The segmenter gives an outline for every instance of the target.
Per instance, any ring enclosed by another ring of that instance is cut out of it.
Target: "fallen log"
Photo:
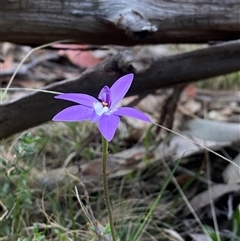
[[[0,37],[0,41],[7,41],[22,44],[38,45],[44,43],[66,39],[72,39],[76,42],[81,43],[102,45],[106,44],[125,45],[132,45],[148,43],[203,43],[211,41],[222,41],[240,39],[240,20],[239,16],[240,0],[223,0],[219,1],[205,0],[170,1],[150,0],[144,0],[140,1],[136,0],[91,0],[16,0],[12,1],[6,0],[1,0],[0,16],[1,16],[0,26],[1,32]]]

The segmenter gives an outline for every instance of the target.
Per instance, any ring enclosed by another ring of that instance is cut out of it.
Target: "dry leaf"
[[[193,84],[189,84],[189,86],[188,84],[184,90],[185,95],[186,94],[189,99],[191,99],[195,98],[197,92],[196,88]]]
[[[13,56],[8,56],[4,58],[4,62],[2,63],[0,63],[0,67],[1,71],[4,70],[11,70],[13,67]]]
[[[221,142],[225,142],[229,141],[234,142],[240,141],[240,124],[238,123],[230,123],[215,121],[203,119],[195,119],[185,123],[184,128],[185,129],[186,129],[185,133],[196,136],[205,140],[211,140]]]
[[[191,205],[195,211],[196,212],[200,210],[202,208],[208,205],[209,205],[210,201],[209,193],[210,191],[213,201],[215,201],[224,195],[233,192],[240,192],[240,185],[236,184],[218,184],[216,185],[215,185],[208,190],[202,192],[195,196],[190,202]],[[183,212],[186,217],[191,212],[187,209],[189,208],[185,208],[184,212]]]
[[[238,168],[233,164],[232,163],[228,164],[228,165],[223,172],[222,177],[223,175],[224,182],[229,183],[240,183],[240,154],[239,154],[234,158],[233,162],[239,166],[239,168]]]
[[[179,136],[175,135],[171,138],[170,142],[166,144],[166,143],[163,142],[158,146],[157,151],[157,155],[159,159],[164,158],[170,157],[170,155],[173,159],[177,159],[179,158],[183,159],[184,158],[203,151],[203,147],[197,145],[191,141],[192,140],[193,140],[201,145],[209,148],[213,150],[217,150],[221,148],[221,146],[225,146],[231,144],[228,142],[223,142],[219,143],[215,141],[206,140],[193,136],[190,133],[190,140],[189,139],[185,139]],[[189,136],[184,133],[184,132],[180,134],[186,135],[184,136]]]
[[[58,51],[59,55],[61,55],[65,56],[74,64],[80,67],[85,68],[90,68],[96,65],[102,61],[103,59],[98,58],[93,55],[91,51],[85,51],[77,50],[78,49],[87,47],[87,45],[81,45],[71,44],[67,45],[66,44],[62,45],[55,45],[55,47],[61,47],[61,46],[65,48],[71,48],[71,50],[65,49],[60,50]],[[76,50],[74,50],[75,48]]]
[[[99,178],[101,179],[102,171],[102,159],[99,159],[92,161],[89,163],[82,166],[83,174],[86,178],[87,176]],[[107,174],[113,173],[117,168],[118,170],[118,164],[115,162],[111,161],[110,157],[109,159],[108,157],[107,166]]]
[[[184,240],[175,230],[169,229],[163,229],[164,231],[165,232],[170,236],[174,239],[172,240],[180,241],[184,241]]]
[[[201,103],[198,102],[194,100],[190,100],[186,102],[183,106],[189,111],[195,114],[197,112],[201,109],[202,106]]]
[[[189,235],[192,239],[194,241],[212,241],[212,239],[204,234],[189,234]]]

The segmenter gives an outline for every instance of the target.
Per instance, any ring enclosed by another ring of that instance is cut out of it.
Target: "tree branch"
[[[36,45],[63,39],[72,39],[79,43],[105,45],[103,44],[133,45],[147,43],[201,43],[211,41],[220,41],[240,39],[240,20],[239,16],[240,0],[223,0],[219,1],[205,0],[170,1],[152,0],[114,0],[80,0],[17,0],[13,1],[5,0],[1,0],[0,17],[1,15],[0,28],[1,30],[0,41],[8,41],[16,43]]]
[[[149,68],[140,73],[136,73],[134,82],[128,94],[130,95],[147,93],[159,88],[190,82],[225,74],[235,71],[240,70],[240,63],[239,59],[240,53],[240,40],[213,46],[203,49],[197,50],[190,52],[162,58],[153,62]],[[55,100],[51,94],[37,92],[13,102],[0,105],[0,139],[5,138],[13,134],[48,121],[58,112],[65,107],[72,105],[71,102]],[[70,92],[81,92],[96,96],[101,88],[105,85],[110,85],[119,77],[129,72],[134,72],[133,66],[125,51],[103,62],[91,69],[86,70],[78,79],[63,81],[46,87],[46,89],[65,93]]]

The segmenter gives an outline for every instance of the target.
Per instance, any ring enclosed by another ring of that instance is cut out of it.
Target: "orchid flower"
[[[120,116],[132,117],[148,122],[152,121],[144,114],[138,110],[130,107],[118,107],[119,102],[123,99],[130,87],[132,83],[134,75],[132,74],[127,74],[116,81],[111,87],[105,86],[101,89],[97,99],[94,97],[86,94],[76,93],[68,93],[62,94],[55,96],[56,99],[60,99],[74,102],[78,104],[67,108],[63,110],[54,116],[52,120],[55,121],[63,121],[68,122],[85,121],[89,120],[94,123],[98,123],[98,127],[100,131],[103,136],[107,141],[111,141],[115,133],[120,121]]]

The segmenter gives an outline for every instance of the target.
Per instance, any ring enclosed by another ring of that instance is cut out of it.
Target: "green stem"
[[[108,142],[103,136],[102,139],[102,176],[103,180],[104,196],[105,202],[107,209],[108,214],[109,222],[112,238],[113,241],[117,241],[113,222],[112,211],[110,202],[109,197],[108,185],[107,178],[107,165],[108,147]]]

